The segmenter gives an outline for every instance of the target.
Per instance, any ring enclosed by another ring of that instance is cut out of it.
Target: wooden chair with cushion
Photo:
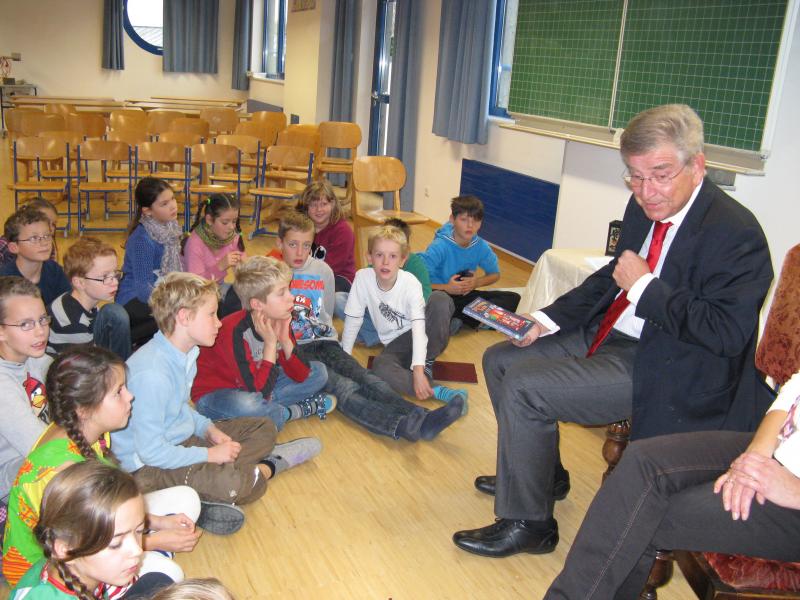
[[[322,175],[336,173],[345,175],[347,183],[346,187],[347,191],[342,205],[346,207],[352,202],[353,189],[352,178],[353,162],[357,156],[357,149],[362,139],[362,133],[360,128],[356,123],[327,121],[319,125],[321,140],[321,150],[316,162],[316,171]],[[349,152],[349,157],[329,156],[328,151],[332,149]]]
[[[364,265],[364,256],[361,246],[359,230],[364,224],[373,225],[379,225],[392,218],[400,218],[410,225],[423,223],[429,221],[428,217],[419,213],[400,210],[400,191],[406,183],[406,169],[398,158],[383,156],[366,156],[355,158],[353,166],[353,182],[355,190],[352,207],[352,215],[355,238],[355,256],[357,268]],[[393,208],[367,211],[359,208],[359,195],[366,192],[382,194],[391,192],[393,196]]]

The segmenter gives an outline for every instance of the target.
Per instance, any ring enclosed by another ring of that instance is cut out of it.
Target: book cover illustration
[[[463,309],[464,314],[477,320],[508,336],[518,340],[524,337],[534,324],[534,321],[498,306],[480,297],[478,297]]]

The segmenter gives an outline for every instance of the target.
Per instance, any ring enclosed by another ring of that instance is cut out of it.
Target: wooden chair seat
[[[78,187],[79,191],[83,193],[88,192],[100,192],[104,193],[125,192],[128,190],[128,183],[119,181],[99,181],[95,182],[81,183]]]
[[[387,220],[395,218],[401,219],[410,225],[428,222],[429,218],[419,213],[404,211],[385,209],[365,212],[360,215],[363,218],[377,224],[384,224]]]
[[[205,195],[219,193],[228,193],[237,194],[237,188],[235,185],[213,184],[195,184],[190,186],[189,190],[190,194],[203,194]]]

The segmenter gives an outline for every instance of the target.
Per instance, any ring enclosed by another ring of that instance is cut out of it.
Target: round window
[[[124,0],[124,27],[129,36],[138,46],[151,53],[158,55],[163,55],[163,0]]]

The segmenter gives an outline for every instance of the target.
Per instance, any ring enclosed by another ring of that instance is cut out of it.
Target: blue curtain
[[[217,36],[219,16],[218,0],[164,0],[164,26],[163,71],[171,72],[218,73],[217,57]]]
[[[438,66],[433,125],[433,133],[458,142],[486,144],[488,136],[488,111],[490,76],[495,14],[495,2],[491,0],[443,0],[440,27]]]
[[[337,121],[352,121],[353,117],[354,74],[355,67],[354,60],[356,40],[356,24],[360,8],[359,0],[336,0],[335,14],[332,77],[332,89],[330,109],[330,120]]]
[[[104,9],[103,45],[102,56],[102,68],[107,69],[124,70],[124,39],[123,16],[123,0],[104,0]]]
[[[249,69],[252,33],[252,0],[236,0],[234,30],[232,74],[232,89],[249,90],[249,79],[246,74]]]
[[[387,154],[398,158],[403,162],[408,174],[406,184],[401,193],[401,210],[410,211],[414,209],[414,179],[418,116],[419,108],[421,60],[423,2],[419,0],[397,0],[395,16],[395,47],[390,84],[391,96],[388,123]],[[386,208],[392,207],[386,198],[383,203]]]

